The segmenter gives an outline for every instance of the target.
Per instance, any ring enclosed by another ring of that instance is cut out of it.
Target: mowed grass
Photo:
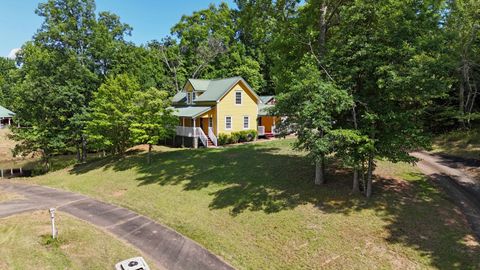
[[[46,210],[0,219],[0,269],[113,269],[115,264],[120,261],[131,257],[140,256],[139,252],[108,234],[62,212],[57,212],[56,221],[59,232],[58,241],[51,241],[50,217]]]
[[[78,192],[127,207],[169,226],[198,242],[236,267],[242,269],[413,269],[429,268],[450,269],[480,269],[480,248],[460,211],[411,165],[380,162],[374,188],[374,197],[370,200],[350,194],[351,176],[347,171],[330,169],[326,186],[313,185],[314,169],[303,153],[291,151],[292,139],[215,149],[182,149],[157,148],[152,164],[147,164],[145,154],[132,155],[121,159],[109,158],[61,170],[39,177],[22,180]]]
[[[442,153],[469,159],[480,159],[480,128],[475,129],[455,131],[444,134],[437,137],[434,140],[433,153]]]

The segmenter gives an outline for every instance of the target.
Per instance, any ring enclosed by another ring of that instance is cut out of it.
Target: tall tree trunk
[[[84,163],[86,162],[87,158],[87,142],[84,134],[82,134],[81,137],[82,143],[81,141],[82,145],[82,153],[81,162]]]
[[[465,81],[467,70],[467,64],[464,59],[463,61],[462,68],[462,72],[460,80],[458,107],[460,117],[459,120],[460,124],[462,128],[465,128],[465,118],[464,120],[465,112],[465,105],[464,107],[465,101],[465,84],[469,82]]]
[[[324,174],[324,170],[323,159],[324,159],[323,157],[319,159],[321,160],[317,160],[315,164],[316,168],[315,169],[315,184],[317,185],[321,185],[325,183]]]
[[[372,194],[372,186],[373,176],[372,178],[373,170],[373,165],[374,167],[373,159],[373,155],[370,155],[368,159],[367,179],[366,193],[365,194],[367,198],[370,198]]]
[[[151,162],[151,158],[152,144],[148,144],[148,150],[147,159],[147,163],[150,164]]]
[[[326,44],[327,24],[327,13],[328,7],[326,1],[327,0],[323,0],[321,4],[320,12],[319,27],[320,28],[318,40],[319,48],[319,52],[320,58],[323,58],[325,53]]]
[[[354,194],[358,194],[360,192],[359,177],[359,170],[356,168],[354,168],[353,173],[353,187],[352,191]]]

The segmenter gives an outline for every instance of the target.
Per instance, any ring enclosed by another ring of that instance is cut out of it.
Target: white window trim
[[[243,104],[243,91],[241,90],[235,90],[234,103],[235,105],[239,106]],[[237,103],[237,93],[240,93],[240,103]]]
[[[233,117],[231,116],[225,116],[225,130],[232,130],[233,126]],[[227,118],[230,118],[230,128],[227,127]]]
[[[250,117],[248,115],[244,115],[243,117],[243,121],[242,125],[244,130],[246,130],[250,129]],[[247,125],[247,127],[245,127],[245,118],[249,119],[248,120]]]
[[[208,119],[208,127],[212,127],[213,129],[213,119],[214,118],[210,117]]]
[[[192,101],[193,95],[192,97],[192,92],[187,92],[187,99],[186,103],[188,104],[192,104],[194,102]]]
[[[192,97],[191,98],[191,103],[193,104],[196,98],[196,94],[193,90],[191,93]]]

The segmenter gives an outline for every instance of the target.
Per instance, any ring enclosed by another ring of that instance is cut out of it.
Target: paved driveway
[[[232,267],[195,242],[183,236],[171,229],[155,222],[148,218],[127,209],[93,199],[83,195],[40,186],[5,182],[0,182],[1,189],[22,195],[26,198],[0,203],[0,218],[24,212],[39,210],[44,210],[55,207],[59,210],[70,214],[89,223],[107,230],[116,236],[129,242],[139,249],[148,256],[162,269],[233,269]]]

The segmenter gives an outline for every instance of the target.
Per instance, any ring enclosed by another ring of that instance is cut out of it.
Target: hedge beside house
[[[246,130],[237,132],[233,132],[229,134],[220,133],[218,137],[218,144],[220,145],[224,145],[237,143],[242,142],[247,142],[251,141],[256,140],[256,139],[258,135],[257,131],[252,129],[253,130]]]

